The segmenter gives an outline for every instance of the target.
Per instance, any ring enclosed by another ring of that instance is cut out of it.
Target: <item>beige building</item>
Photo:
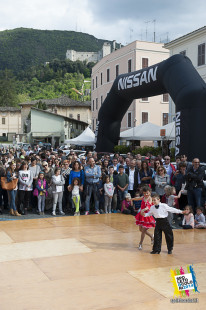
[[[95,130],[98,117],[98,112],[110,89],[116,77],[120,74],[136,71],[163,61],[169,57],[169,53],[163,46],[163,44],[157,43],[139,41],[135,41],[130,44],[114,51],[102,59],[93,67],[92,74],[92,91],[91,95],[92,101],[91,100],[92,118],[92,129]],[[124,117],[121,126],[121,131],[123,131],[148,121],[158,125],[164,125],[168,123],[168,119],[169,103],[168,94],[147,98],[143,98],[134,100]]]
[[[0,136],[4,137],[5,140],[11,141],[13,140],[13,136],[15,136],[15,138],[19,138],[17,137],[21,132],[21,111],[19,108],[13,107],[0,107],[0,119],[1,117],[0,124]]]
[[[170,42],[166,44],[165,43],[165,48],[169,50],[170,54],[170,56],[177,54],[181,54],[186,56],[189,57],[192,62],[193,65],[205,82],[206,82],[206,52],[205,48],[206,42],[206,26],[203,27],[185,35]],[[169,109],[170,121],[173,121],[175,117],[175,106],[174,102],[170,99]]]
[[[101,59],[107,55],[111,53],[111,47],[110,43],[106,42],[103,45],[102,49],[98,52],[78,52],[74,50],[67,50],[66,55],[66,59],[70,59],[72,61],[77,61],[77,60],[89,62],[97,62]],[[113,43],[114,46],[115,42],[115,40]]]
[[[64,96],[62,96],[62,97],[54,99],[42,99],[41,101],[46,104],[48,109],[46,111],[55,113],[56,114],[81,121],[91,125],[91,103],[87,101],[87,102],[74,101],[68,97]],[[25,125],[27,125],[28,120],[27,120],[32,107],[35,107],[36,103],[40,101],[41,100],[34,100],[36,101],[31,101],[23,103],[20,104],[21,108],[22,122],[22,132]],[[29,128],[28,131],[30,131]]]
[[[65,142],[65,140],[74,138],[82,133],[88,125],[88,124],[82,121],[79,121],[73,118],[66,117],[61,115],[46,111],[47,110],[40,110],[35,108],[31,108],[31,132],[29,136],[29,142],[32,143],[46,142],[52,144],[52,146],[58,145]]]

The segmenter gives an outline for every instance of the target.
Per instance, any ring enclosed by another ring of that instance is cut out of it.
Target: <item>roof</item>
[[[21,109],[17,107],[0,107],[0,112],[21,112]]]
[[[74,106],[83,107],[91,107],[91,102],[89,101],[84,101],[86,102],[80,101],[76,101],[66,96],[63,96],[58,98],[52,99],[42,99],[31,101],[24,102],[19,104],[20,106],[33,105],[34,105],[40,101],[41,101],[47,104],[45,105],[54,106],[67,106],[76,107]]]
[[[48,110],[44,110],[38,109],[34,107],[32,107],[31,110],[35,110],[40,112],[52,115],[58,117],[64,118],[64,120],[71,122],[80,124],[88,126],[88,123],[81,121],[78,120],[73,118],[66,117],[62,115],[47,111]]]
[[[206,31],[206,26],[202,27],[191,32],[176,39],[171,41],[170,42],[165,44],[164,47],[166,48],[171,47],[169,46],[177,43],[178,43],[178,42],[188,38],[192,36],[198,35],[200,33]]]

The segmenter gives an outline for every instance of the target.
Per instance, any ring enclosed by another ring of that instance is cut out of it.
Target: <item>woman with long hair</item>
[[[141,184],[145,185],[149,185],[152,179],[152,175],[153,173],[151,169],[150,169],[147,161],[142,161],[141,166],[141,168],[139,172],[141,183]]]
[[[21,214],[19,214],[16,207],[15,200],[17,192],[17,184],[15,188],[11,190],[7,190],[9,201],[9,203],[10,215],[17,216],[21,216]],[[17,164],[13,161],[12,160],[9,164],[9,166],[6,171],[7,182],[13,182],[11,181],[17,179],[17,175],[15,171],[16,165]]]
[[[164,194],[165,194],[164,189],[166,185],[170,185],[170,176],[166,174],[166,169],[162,166],[161,166],[157,169],[155,179],[155,191],[160,197],[161,199]]]
[[[23,161],[21,166],[19,170],[19,197],[21,213],[24,215],[26,215],[29,207],[30,196],[33,189],[33,172],[30,170],[28,170],[28,165],[27,163]]]

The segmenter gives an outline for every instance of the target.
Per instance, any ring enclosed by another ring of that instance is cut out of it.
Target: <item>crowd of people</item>
[[[169,207],[183,210],[187,207],[188,215],[184,215],[182,224],[184,228],[205,227],[205,192],[204,179],[206,179],[205,168],[201,166],[198,158],[194,158],[191,163],[187,162],[187,155],[177,156],[175,163],[171,163],[170,156],[154,156],[148,153],[144,158],[139,154],[135,155],[128,153],[124,155],[116,153],[112,155],[106,154],[98,154],[89,150],[85,155],[79,156],[72,149],[67,157],[62,150],[51,151],[42,149],[38,145],[33,149],[29,148],[27,152],[23,149],[18,151],[13,148],[6,150],[1,148],[0,169],[0,178],[6,177],[7,183],[14,183],[14,189],[5,189],[3,184],[0,188],[0,213],[8,212],[13,216],[19,216],[34,212],[40,215],[48,214],[57,215],[74,215],[74,216],[105,213],[119,213],[136,215],[140,212],[142,200],[147,204],[149,193],[156,193],[160,198],[161,203],[166,203]],[[173,213],[169,212],[168,220],[172,227],[174,220]],[[148,233],[142,229],[142,239]]]

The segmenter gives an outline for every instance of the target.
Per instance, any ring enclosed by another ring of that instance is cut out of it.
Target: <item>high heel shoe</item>
[[[150,254],[160,254],[160,251],[156,251],[152,250],[154,251],[150,252]]]

